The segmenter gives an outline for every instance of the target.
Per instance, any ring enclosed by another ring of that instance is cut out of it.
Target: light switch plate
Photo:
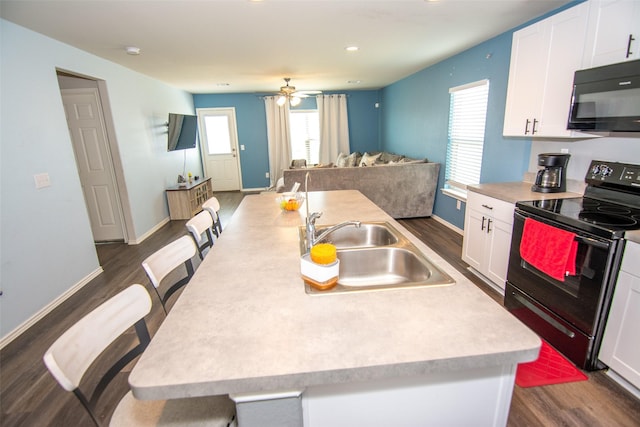
[[[42,174],[38,174],[34,175],[35,185],[36,189],[40,189],[42,188],[51,186],[50,178],[49,177],[48,173],[40,173]]]

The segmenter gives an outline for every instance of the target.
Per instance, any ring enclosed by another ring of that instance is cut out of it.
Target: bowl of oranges
[[[284,193],[276,198],[276,201],[282,210],[286,212],[291,211],[297,211],[305,200],[305,198],[303,194],[296,192],[288,192]]]

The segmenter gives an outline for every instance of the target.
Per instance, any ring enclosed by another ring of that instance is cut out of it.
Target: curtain
[[[289,126],[289,106],[287,102],[282,106],[278,106],[276,102],[277,96],[264,96],[267,126],[270,181],[270,187],[274,188],[279,178],[283,177],[283,170],[289,167],[291,160],[291,150]]]
[[[349,136],[346,95],[342,94],[335,94],[333,95],[318,95],[316,98],[320,124],[320,147],[319,162],[325,164],[335,162],[340,152],[350,154]]]

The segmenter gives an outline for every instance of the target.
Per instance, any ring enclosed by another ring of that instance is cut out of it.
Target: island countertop
[[[180,296],[128,378],[134,394],[139,399],[161,399],[208,395],[301,389],[314,385],[347,383],[505,365],[535,360],[541,342],[537,336],[428,247],[358,191],[309,192],[310,210],[324,212],[317,224],[333,224],[346,220],[387,221],[404,234],[429,258],[457,281],[453,286],[320,295],[307,295],[300,276],[298,228],[304,225],[305,205],[297,212],[281,212],[273,194],[250,195],[246,197]]]

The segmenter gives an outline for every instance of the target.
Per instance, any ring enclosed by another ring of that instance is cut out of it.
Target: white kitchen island
[[[310,210],[325,212],[316,224],[334,224],[345,220],[388,221],[410,239],[413,244],[457,282],[450,286],[319,295],[308,295],[300,276],[298,227],[304,224],[305,206],[298,212],[281,212],[273,194],[247,195],[187,286],[130,374],[129,382],[135,396],[140,399],[167,399],[229,393],[237,403],[239,426],[337,426],[506,425],[517,363],[535,360],[541,343],[537,336],[418,239],[357,191],[309,192]]]

